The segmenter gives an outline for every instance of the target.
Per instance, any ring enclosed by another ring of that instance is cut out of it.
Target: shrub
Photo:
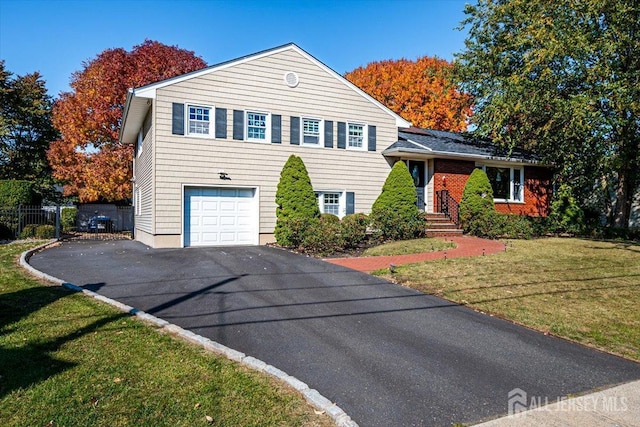
[[[574,197],[572,189],[568,184],[562,184],[559,188],[551,205],[549,219],[551,226],[555,232],[578,234],[582,233],[585,228],[585,216],[584,212]]]
[[[507,214],[497,214],[495,216],[497,220],[494,233],[498,234],[490,237],[494,238],[501,237],[515,239],[532,239],[536,234],[531,219],[523,215]]]
[[[379,237],[386,240],[396,240],[416,238],[425,228],[424,217],[417,207],[416,189],[413,180],[405,163],[399,160],[394,165],[383,186],[381,193],[373,204],[370,217],[372,226],[376,231]]]
[[[292,218],[279,220],[280,226],[278,234],[276,239],[278,244],[283,247],[296,249],[301,247],[304,239],[312,221],[318,221],[318,218],[308,218],[300,217],[298,218]]]
[[[24,239],[36,237],[36,231],[39,225],[35,224],[28,224],[23,227],[23,228],[20,234],[20,238]]]
[[[340,221],[339,217],[333,214],[326,213],[322,213],[324,214],[321,214],[321,219],[324,221],[332,223],[339,223]]]
[[[77,208],[70,208],[66,207],[61,209],[61,224],[63,231],[67,232],[75,230],[77,217]]]
[[[304,236],[302,247],[305,251],[317,254],[324,255],[341,250],[344,246],[344,241],[342,235],[340,222],[324,217],[326,218],[314,219],[310,220],[309,224]]]
[[[55,226],[51,225],[40,225],[36,227],[35,232],[35,237],[39,239],[50,239],[55,237]]]
[[[20,205],[32,205],[40,203],[34,189],[32,182],[24,180],[0,180],[0,207],[14,207]]]
[[[461,227],[467,232],[473,235],[482,236],[487,236],[491,233],[492,223],[495,219],[495,208],[493,198],[493,192],[488,178],[484,171],[480,169],[475,169],[470,176],[465,185],[459,208],[459,214]]]
[[[311,219],[320,217],[320,213],[317,200],[306,168],[301,158],[294,155],[291,155],[283,167],[277,188],[276,195],[276,214],[277,218],[275,230],[275,236],[276,240],[280,245],[290,247],[292,242],[288,237],[291,233],[286,228],[292,225],[289,220],[295,218],[304,218]]]
[[[0,240],[9,240],[14,238],[14,235],[12,229],[5,223],[1,221],[0,222]]]
[[[367,228],[369,224],[369,219],[366,214],[359,213],[357,214],[351,214],[344,217],[341,222],[341,231],[344,244],[346,248],[352,248],[356,247],[366,239],[367,235]]]

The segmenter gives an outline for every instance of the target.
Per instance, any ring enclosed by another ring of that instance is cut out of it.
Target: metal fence
[[[24,238],[40,238],[47,239],[60,237],[60,217],[61,207],[57,206],[19,206],[15,207],[0,207],[0,239],[5,240],[10,240]]]
[[[132,237],[134,221],[132,206],[118,206],[111,204],[81,204],[77,206],[32,206],[0,207],[0,240],[9,240],[29,238],[39,238],[43,239],[56,238],[91,239],[126,239]]]

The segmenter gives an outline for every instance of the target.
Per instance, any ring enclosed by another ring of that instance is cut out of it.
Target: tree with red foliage
[[[360,67],[344,75],[347,79],[393,111],[416,126],[430,129],[461,132],[465,131],[471,114],[472,99],[469,95],[458,90],[452,79],[454,65],[446,60],[424,56],[414,61],[404,59],[373,62],[364,67]]]
[[[95,59],[83,63],[83,70],[73,73],[70,85],[73,91],[62,93],[53,108],[53,124],[60,132],[61,138],[51,143],[47,156],[55,178],[65,183],[64,195],[77,195],[82,202],[123,200],[131,197],[132,147],[118,144],[118,135],[128,88],[142,86],[206,67],[206,63],[192,52],[173,46],[168,46],[156,41],[146,40],[141,44],[136,46],[129,52],[122,48],[108,49],[99,54]]]

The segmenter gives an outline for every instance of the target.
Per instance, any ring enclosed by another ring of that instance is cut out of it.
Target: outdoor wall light
[[[447,181],[446,176],[443,176],[442,179],[442,184],[445,188],[446,187]]]

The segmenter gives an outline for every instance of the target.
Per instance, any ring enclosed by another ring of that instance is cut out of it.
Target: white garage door
[[[255,189],[247,188],[186,188],[185,193],[185,225],[184,234],[185,246],[209,246],[258,244],[258,204]]]

